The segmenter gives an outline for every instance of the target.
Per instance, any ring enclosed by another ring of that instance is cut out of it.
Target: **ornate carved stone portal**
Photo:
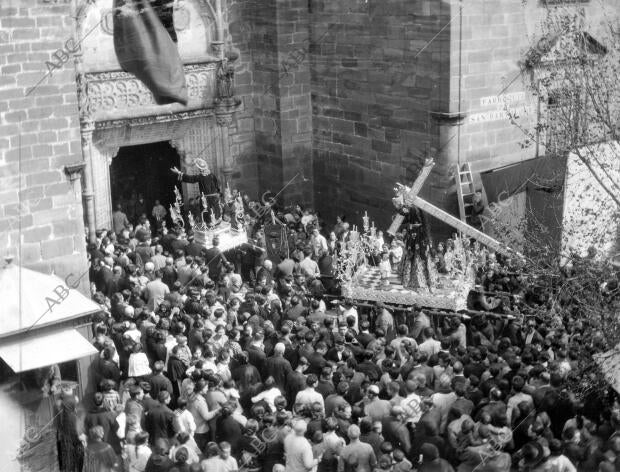
[[[241,104],[230,93],[233,88],[233,68],[224,57],[223,21],[225,17],[220,0],[188,0],[175,2],[175,28],[179,38],[178,47],[184,66],[189,98],[187,106],[179,104],[157,105],[150,91],[133,75],[122,71],[115,57],[110,16],[113,0],[85,0],[77,9],[77,30],[82,46],[75,58],[84,165],[84,194],[87,220],[91,239],[96,228],[110,228],[112,208],[109,167],[120,147],[164,141],[168,141],[180,153],[182,170],[191,174],[196,172],[192,161],[198,157],[205,159],[224,185],[228,182],[234,166],[228,135],[234,114]],[[184,187],[185,199],[194,196],[194,186]]]

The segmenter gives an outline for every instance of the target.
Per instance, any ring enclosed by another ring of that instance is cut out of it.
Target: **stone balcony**
[[[84,102],[81,107],[83,116],[92,122],[108,122],[152,116],[172,115],[178,113],[213,108],[216,97],[216,74],[218,63],[214,62],[188,64],[184,65],[189,100],[186,106],[176,103],[164,105],[156,105],[152,94],[144,84],[132,74],[121,71],[91,72],[84,74]]]

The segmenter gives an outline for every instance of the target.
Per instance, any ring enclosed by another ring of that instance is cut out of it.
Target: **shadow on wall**
[[[344,6],[317,1],[312,2],[312,39],[322,38],[326,28],[330,31],[320,45],[310,44],[311,84],[313,119],[314,192],[318,209],[327,221],[335,221],[336,214],[361,215],[366,209],[373,220],[386,227],[393,212],[391,200],[395,183],[411,184],[417,176],[426,157],[438,158],[441,154],[438,127],[431,121],[429,112],[447,112],[449,101],[449,82],[440,75],[449,69],[450,23],[453,7],[446,1],[418,1],[390,0],[385,3],[357,3]],[[436,203],[439,196],[433,191],[428,199]]]

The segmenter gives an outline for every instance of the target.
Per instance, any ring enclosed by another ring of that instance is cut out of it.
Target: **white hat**
[[[200,158],[195,158],[194,161],[194,165],[200,170],[207,170],[209,167],[207,163],[204,159]]]
[[[370,387],[369,385],[368,391],[378,395],[380,392],[379,387],[375,385],[371,385]]]

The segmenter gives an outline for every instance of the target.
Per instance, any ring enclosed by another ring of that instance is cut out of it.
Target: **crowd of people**
[[[497,316],[436,316],[418,307],[397,313],[379,302],[368,310],[338,297],[330,262],[345,245],[350,227],[343,216],[330,228],[316,214],[298,207],[276,216],[288,225],[289,253],[276,265],[267,258],[260,222],[250,218],[252,243],[229,253],[198,245],[181,228],[154,235],[145,216],[131,223],[117,213],[113,230],[99,232],[98,243],[89,245],[93,297],[105,310],[93,320],[95,343],[101,354],[92,367],[98,391],[84,402],[92,405],[80,421],[70,420],[77,410],[76,399],[64,393],[59,418],[60,469],[68,472],[122,470],[130,472],[231,472],[239,470],[275,472],[419,472],[527,471],[611,471],[620,468],[620,413],[602,392],[584,402],[571,391],[570,380],[578,365],[572,346],[592,343],[587,322],[561,318],[554,324],[536,317],[502,316],[501,311],[515,313],[515,304],[494,305]],[[477,270],[478,283],[485,289],[516,293],[528,301],[521,279],[491,256]],[[386,252],[391,262],[402,260],[403,253],[390,243]]]

